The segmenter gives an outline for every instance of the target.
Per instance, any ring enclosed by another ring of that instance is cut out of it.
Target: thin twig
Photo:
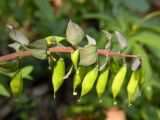
[[[27,51],[22,51],[24,52],[15,52],[7,55],[1,56],[0,57],[0,62],[4,61],[8,61],[16,58],[17,57],[23,57],[32,56],[31,52]],[[142,57],[138,55],[130,55],[118,53],[110,51],[99,49],[97,50],[97,54],[102,55],[109,56],[113,56],[111,57],[115,56],[120,57],[131,58]],[[51,49],[50,47],[48,51],[51,52],[53,52],[57,53],[55,52],[70,53],[74,51],[75,50],[71,47],[52,47]]]

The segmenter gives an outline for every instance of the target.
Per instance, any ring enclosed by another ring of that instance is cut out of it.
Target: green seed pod
[[[10,84],[11,89],[13,96],[17,97],[21,95],[23,88],[23,84],[22,73],[23,72],[20,71],[16,72],[11,81]]]
[[[74,76],[73,81],[73,95],[77,95],[77,92],[75,92],[77,87],[79,86],[83,79],[85,75],[86,71],[86,67],[82,66],[80,66],[77,70]]]
[[[72,53],[71,54],[71,59],[74,66],[77,71],[78,57],[79,59],[80,50],[78,49]]]
[[[139,84],[139,89],[141,89],[145,81],[144,76],[144,71],[143,67],[138,68],[140,69],[139,72],[139,79],[138,86]]]
[[[88,93],[92,88],[98,75],[98,67],[97,66],[95,67],[88,72],[85,76],[82,82],[82,88],[81,93],[81,97]]]
[[[114,101],[119,92],[123,84],[126,74],[127,70],[127,66],[125,65],[123,65],[115,76],[112,83],[112,91],[114,99]]]
[[[105,90],[107,83],[109,71],[109,68],[105,69],[102,71],[101,72],[98,79],[96,87],[96,90],[99,97],[100,98],[103,94]]]
[[[64,81],[63,77],[65,76],[65,64],[63,58],[60,58],[57,62],[53,69],[52,80],[52,82],[54,90],[54,98],[55,96],[55,95],[57,91],[63,83]]]
[[[131,101],[131,99],[135,92],[138,85],[139,77],[140,69],[137,70],[132,72],[132,74],[127,87],[128,96],[129,106],[132,104],[130,103]]]

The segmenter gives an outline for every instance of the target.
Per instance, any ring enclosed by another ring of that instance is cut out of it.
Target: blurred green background
[[[15,102],[10,93],[9,83],[10,79],[9,75],[0,71],[0,120],[77,120],[105,120],[109,119],[109,110],[116,116],[119,116],[119,120],[125,120],[116,112],[111,110],[112,108],[116,109],[124,114],[124,112],[127,120],[160,120],[160,41],[160,0],[0,0],[0,56],[13,52],[7,45],[13,41],[9,37],[5,26],[8,24],[13,26],[20,31],[32,41],[52,35],[61,36],[65,36],[66,27],[69,20],[71,19],[82,27],[86,33],[97,39],[97,47],[103,49],[107,41],[101,30],[106,30],[112,33],[116,30],[122,33],[128,39],[128,47],[124,52],[127,54],[138,54],[142,55],[143,66],[145,70],[145,83],[140,95],[137,93],[134,97],[132,106],[128,108],[128,102],[127,98],[126,87],[130,74],[130,68],[128,68],[129,73],[126,78],[126,81],[121,92],[117,99],[119,105],[115,106],[113,104],[113,99],[110,91],[111,80],[109,80],[102,103],[98,102],[98,98],[94,89],[79,102],[77,102],[78,98],[72,95],[72,76],[66,80],[57,94],[56,99],[53,99],[53,93],[51,79],[51,73],[48,69],[48,65],[47,61],[41,61],[29,56],[23,60],[24,71],[25,73],[24,78],[24,84],[25,86],[24,93],[20,98],[18,102]],[[114,46],[113,51],[117,51],[117,42],[113,39]],[[70,59],[66,58],[67,67],[71,64]],[[123,65],[119,62],[119,66]]]

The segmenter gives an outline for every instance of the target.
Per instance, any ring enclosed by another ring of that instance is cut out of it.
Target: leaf
[[[88,66],[95,63],[97,61],[97,57],[96,50],[97,50],[96,46],[90,45],[85,46],[84,48],[80,49],[80,61],[79,65]]]
[[[0,70],[4,72],[12,72],[16,70],[17,70],[17,69],[19,65],[19,61],[16,59],[14,59],[14,60],[2,62],[0,62]]]
[[[106,56],[108,57],[105,57],[105,60],[103,64],[99,67],[99,71],[105,70],[103,69],[107,67],[106,66],[110,63],[110,57]],[[99,60],[98,59],[98,61],[99,61]]]
[[[108,41],[108,42],[105,47],[106,50],[110,50],[111,48],[111,41]]]
[[[32,43],[28,46],[27,47],[28,51],[30,51],[34,57],[35,57],[42,60],[46,59],[47,55],[47,47],[48,49],[47,41],[44,39],[39,39],[41,40],[37,40]]]
[[[110,42],[112,38],[112,34],[104,30],[102,30],[102,31],[108,39]]]
[[[132,69],[134,71],[136,71],[139,67],[141,63],[141,61],[139,57],[137,58],[136,58],[132,64],[131,70]]]
[[[103,30],[102,32],[103,32],[108,39],[108,42],[105,47],[106,51],[108,49],[111,49],[112,41],[111,42],[112,38],[112,34],[108,32]]]
[[[41,49],[32,49],[28,48],[28,49],[32,54],[35,58],[43,60],[46,59],[47,55],[47,50]]]
[[[10,29],[9,35],[13,40],[21,44],[22,45],[28,45],[29,44],[29,40],[20,32],[16,30],[12,29],[11,31]]]
[[[25,66],[27,67],[23,67],[21,70],[22,74],[22,78],[25,78],[31,80],[33,79],[30,75],[33,70],[33,66]]]
[[[141,57],[142,61],[142,67],[144,67],[144,76],[146,81],[151,80],[152,76],[152,71],[148,56],[147,57],[147,53],[145,51],[143,47],[136,43],[133,45],[133,52],[136,54],[142,55],[142,59]]]
[[[0,85],[0,95],[8,97],[10,96],[10,94],[3,84],[1,82]]]
[[[123,3],[121,4],[123,4],[127,7],[133,12],[140,12],[144,13],[148,11],[150,8],[150,6],[149,1],[145,0],[123,0]]]
[[[84,32],[80,26],[70,20],[68,24],[66,32],[67,40],[68,41],[74,46],[78,45],[83,39],[84,37]]]
[[[37,16],[42,19],[47,20],[46,23],[48,21],[49,22],[53,22],[54,20],[54,14],[53,14],[51,5],[48,0],[34,0],[35,5],[40,9],[36,12],[36,14]]]
[[[107,62],[106,62],[101,66],[99,67],[99,71],[100,71],[104,70],[105,66],[106,68]]]
[[[21,46],[19,43],[15,42],[16,43],[12,43],[8,45],[11,49],[12,48],[17,52],[18,52]]]
[[[54,36],[53,37],[55,38],[56,42],[60,42],[65,39],[64,37]]]
[[[160,43],[160,35],[150,32],[143,32],[139,34],[138,34],[130,39],[138,41],[144,44],[149,47],[153,48],[160,49],[159,45]]]
[[[67,79],[71,74],[73,69],[73,65],[72,65],[69,70],[67,74],[63,77],[63,79]]]
[[[65,39],[64,37],[54,36],[49,36],[44,39],[46,40],[48,45],[51,46],[51,45],[55,45],[59,42],[60,42]]]
[[[28,46],[29,48],[38,49],[42,49],[46,50],[48,48],[47,43],[48,42],[44,39],[41,39],[37,40],[32,43]]]
[[[120,46],[121,50],[124,50],[127,46],[127,40],[126,39],[120,32],[116,31],[115,32],[116,38]]]
[[[89,45],[96,45],[96,40],[88,35],[86,35],[88,42]]]

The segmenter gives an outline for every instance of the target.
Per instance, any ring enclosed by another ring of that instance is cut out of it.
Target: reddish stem
[[[15,52],[7,55],[1,56],[0,57],[0,62],[5,61],[11,60],[17,57],[23,57],[32,56],[31,52],[27,51],[22,51],[24,52]],[[124,57],[129,58],[134,58],[139,57],[141,56],[135,55],[130,55],[118,53],[110,51],[99,49],[97,50],[97,54],[101,55],[110,56]],[[75,50],[71,47],[52,47],[51,49],[50,47],[48,51],[51,52],[57,52],[70,53],[74,51]]]

